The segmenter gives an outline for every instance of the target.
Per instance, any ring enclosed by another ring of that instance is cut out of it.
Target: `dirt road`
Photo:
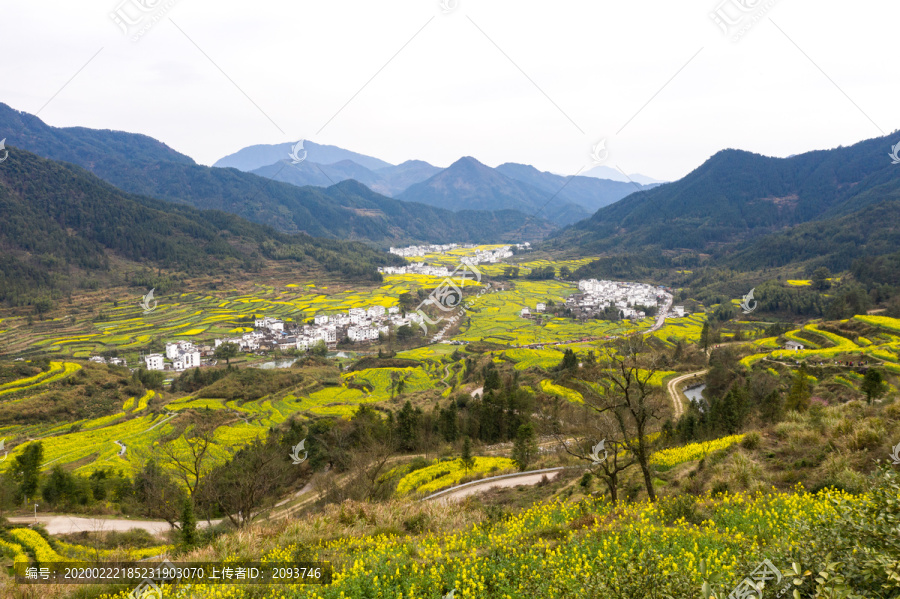
[[[159,534],[169,531],[172,527],[166,522],[160,521],[118,519],[90,518],[64,515],[58,516],[42,516],[37,516],[37,522],[43,524],[50,534],[63,534],[79,532],[98,532],[117,531],[122,532],[137,528],[146,530],[152,534]],[[35,517],[11,517],[8,521],[18,524],[31,524],[35,522]],[[206,521],[197,521],[198,528],[207,526]],[[211,524],[216,525],[221,520],[213,520]]]
[[[682,375],[670,380],[667,385],[668,392],[672,400],[674,409],[674,416],[677,420],[684,412],[684,404],[680,396],[678,386],[684,381],[694,377],[701,376],[707,373],[708,369],[698,371],[689,373]]]
[[[552,471],[532,471],[510,476],[494,477],[481,481],[466,483],[455,488],[448,489],[426,498],[422,501],[439,501],[443,502],[458,501],[468,496],[494,488],[506,488],[525,485],[534,485],[539,483],[545,475],[548,479],[554,479],[563,468],[557,468]]]

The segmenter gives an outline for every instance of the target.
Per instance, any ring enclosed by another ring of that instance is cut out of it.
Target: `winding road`
[[[549,479],[554,479],[565,467],[556,467],[513,474],[496,476],[455,486],[425,497],[421,501],[441,500],[442,502],[457,501],[461,500],[468,496],[494,488],[506,488],[518,486],[538,484],[545,476]]]
[[[708,369],[687,373],[672,379],[668,382],[667,387],[668,392],[672,400],[674,409],[674,416],[677,420],[684,412],[684,403],[679,394],[679,385],[683,382],[689,379],[705,375],[708,371]]]

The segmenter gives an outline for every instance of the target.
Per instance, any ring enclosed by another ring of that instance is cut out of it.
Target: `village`
[[[165,354],[153,353],[142,357],[147,369],[180,371],[210,364],[220,346],[227,343],[233,344],[243,353],[261,353],[274,350],[285,351],[307,351],[319,346],[333,351],[340,342],[363,343],[374,342],[389,334],[391,330],[421,322],[422,317],[416,313],[401,315],[399,306],[387,307],[377,305],[366,308],[351,308],[348,312],[329,315],[319,314],[300,324],[264,316],[254,320],[254,331],[244,333],[239,337],[214,339],[214,346],[198,346],[188,340],[166,343]],[[207,363],[203,364],[203,358],[207,358]]]
[[[604,280],[588,279],[578,281],[579,292],[566,298],[565,307],[576,318],[603,318],[614,312],[615,318],[628,319],[639,319],[653,314],[646,314],[648,309],[657,310],[659,305],[669,305],[673,296],[662,287],[633,282],[623,282]],[[685,317],[684,306],[673,306],[667,317]],[[546,307],[539,303],[535,310],[541,313]]]

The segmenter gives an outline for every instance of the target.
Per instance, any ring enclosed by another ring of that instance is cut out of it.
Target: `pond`
[[[683,390],[684,395],[691,401],[699,401],[703,398],[702,393],[706,387],[706,383],[702,383],[702,384],[690,387]]]
[[[254,365],[254,367],[267,370],[272,369],[287,368],[293,365],[296,361],[296,359],[287,359],[285,360],[271,361],[263,363],[258,365]]]

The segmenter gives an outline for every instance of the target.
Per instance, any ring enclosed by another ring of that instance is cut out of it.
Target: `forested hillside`
[[[37,118],[0,104],[0,139],[6,138],[8,146],[18,147],[48,158],[77,164],[124,191],[207,209],[222,210],[288,233],[303,232],[313,236],[370,241],[385,245],[416,241],[444,242],[493,242],[499,239],[513,241],[539,239],[556,227],[540,218],[527,220],[527,215],[510,211],[487,212],[459,215],[450,210],[398,201],[381,195],[351,181],[327,188],[299,187],[230,168],[213,168],[195,164],[193,160],[146,136],[121,132],[49,127]]]
[[[377,278],[376,265],[393,263],[398,259],[358,243],[317,239],[304,235],[288,235],[220,211],[207,211],[124,193],[76,166],[47,160],[11,146],[9,156],[0,166],[0,257],[0,301],[30,303],[36,295],[51,295],[79,284],[88,284],[93,274],[103,274],[113,268],[113,257],[150,266],[172,269],[195,275],[225,272],[231,269],[258,270],[265,259],[289,260],[354,277]]]

